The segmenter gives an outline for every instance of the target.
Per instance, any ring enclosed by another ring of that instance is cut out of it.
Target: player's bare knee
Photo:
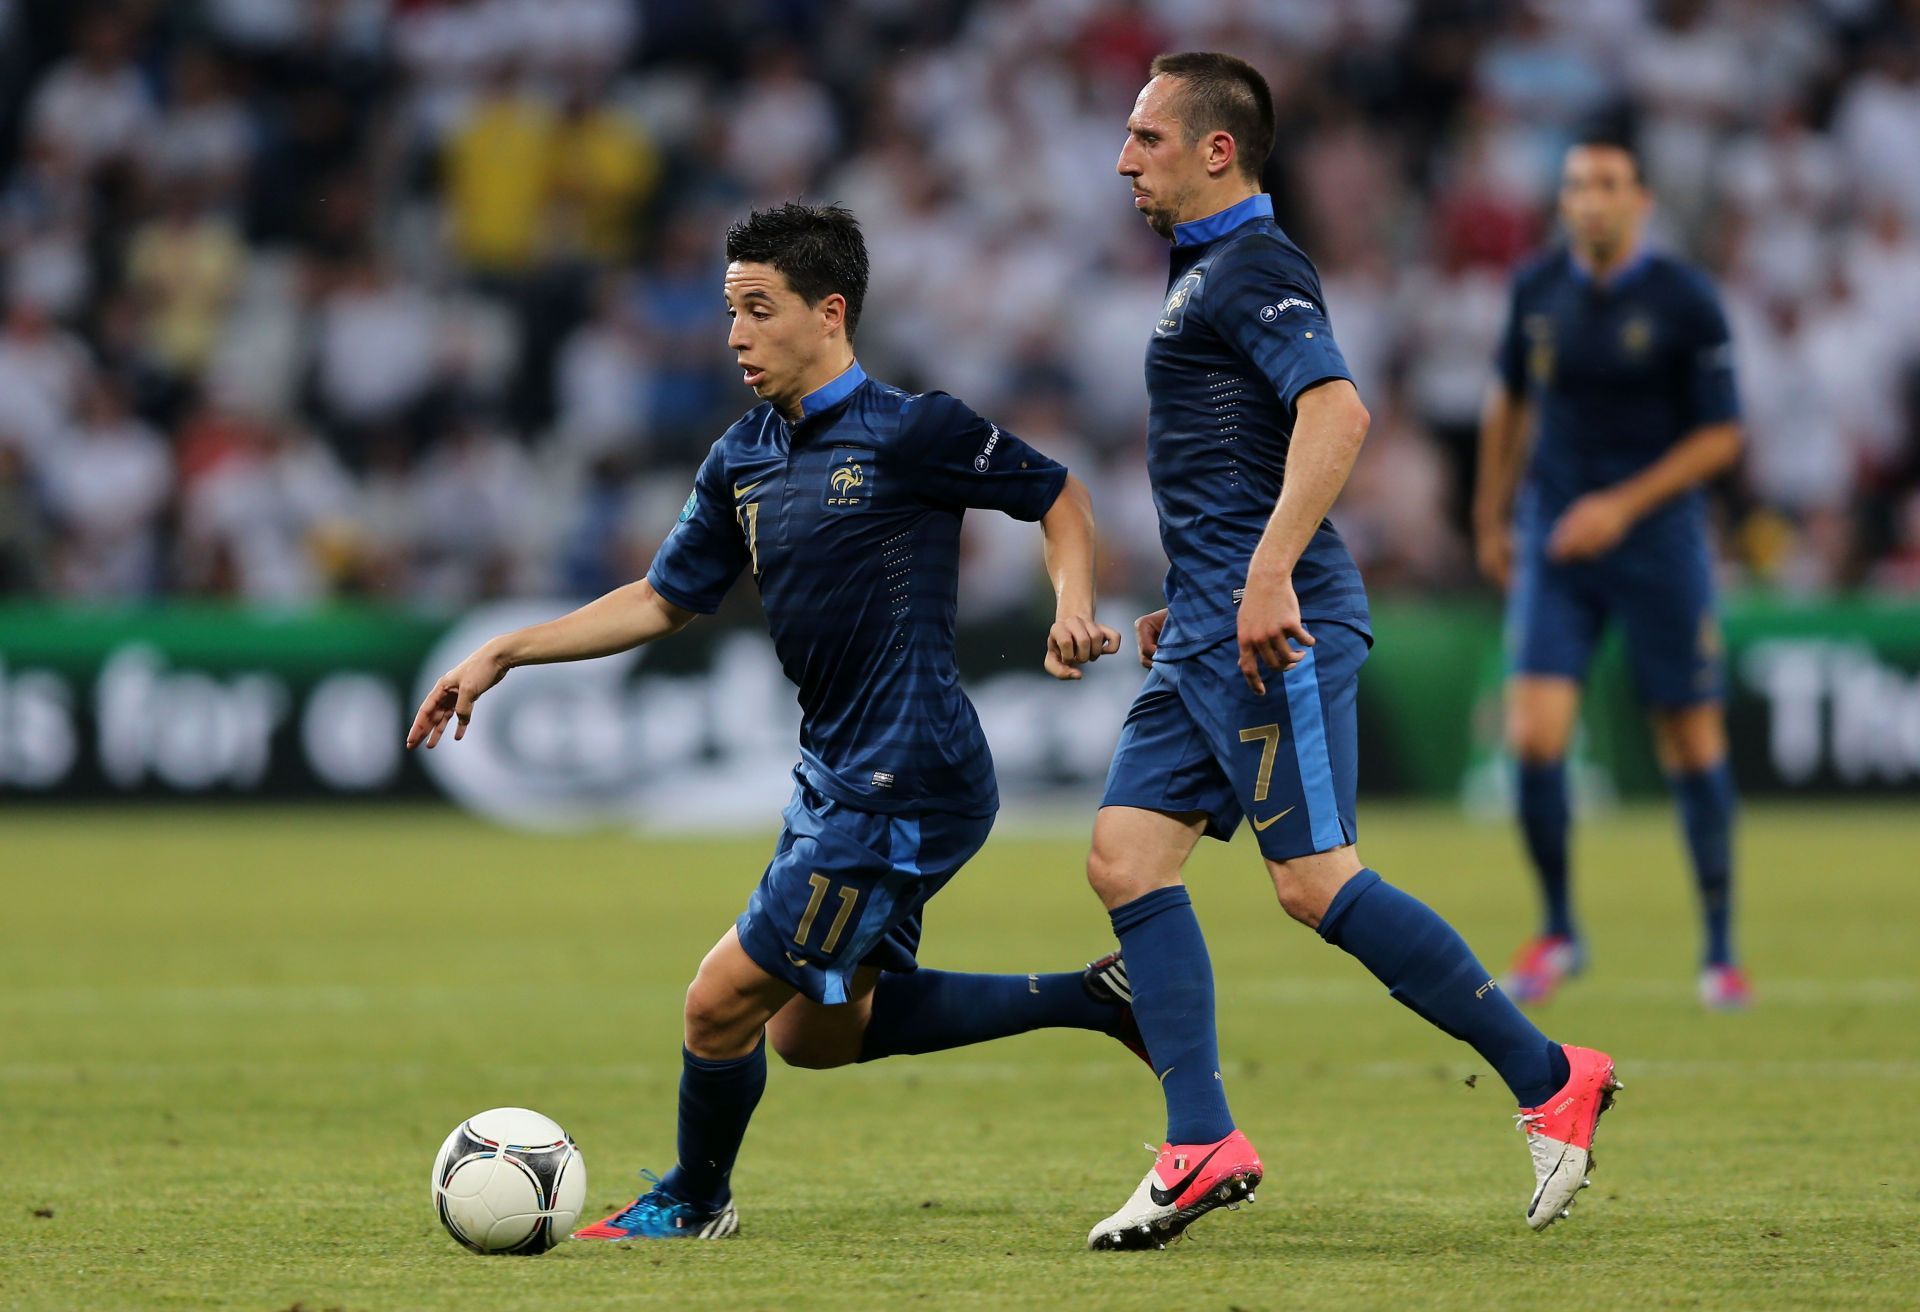
[[[1277,898],[1282,909],[1288,916],[1309,928],[1317,928],[1326,909],[1327,900],[1316,884],[1291,873],[1275,873],[1273,880]]]
[[[1111,905],[1110,894],[1117,889],[1120,877],[1119,872],[1103,851],[1096,847],[1089,854],[1086,864],[1086,873],[1090,887],[1103,902]]]
[[[1654,713],[1652,724],[1656,753],[1663,769],[1670,773],[1692,774],[1713,768],[1726,759],[1728,748],[1723,715],[1719,706],[1715,704]]]
[[[1555,765],[1566,757],[1564,748],[1553,743],[1534,739],[1522,739],[1509,742],[1509,750],[1514,759],[1522,765],[1532,767]]]
[[[728,1000],[697,976],[687,991],[683,1016],[685,1047],[696,1056],[711,1060],[724,1060],[738,1055],[742,1043],[739,1009],[726,1005]]]
[[[1110,911],[1171,882],[1135,857],[1121,856],[1097,845],[1089,854],[1087,865],[1088,882],[1095,893]]]
[[[1676,755],[1676,768],[1680,774],[1697,774],[1717,767],[1726,759],[1727,751],[1723,744],[1684,746]]]
[[[1505,717],[1505,739],[1508,750],[1521,764],[1533,766],[1549,765],[1563,760],[1568,750],[1578,715],[1579,699],[1577,688],[1557,681],[1527,678],[1515,681],[1508,689]]]
[[[1531,766],[1549,765],[1563,759],[1566,752],[1568,734],[1557,726],[1546,722],[1542,717],[1519,711],[1511,711],[1507,717],[1506,736],[1508,751],[1521,764]]]

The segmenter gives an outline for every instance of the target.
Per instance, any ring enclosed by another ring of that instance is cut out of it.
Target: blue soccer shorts
[[[1633,686],[1644,705],[1675,710],[1721,699],[1724,691],[1724,647],[1717,616],[1710,556],[1703,541],[1666,541],[1658,551],[1627,545],[1592,561],[1562,564],[1547,559],[1541,538],[1521,543],[1508,603],[1506,643],[1510,670],[1516,674],[1561,677],[1583,682],[1609,619],[1620,623]]]
[[[1357,708],[1358,673],[1368,653],[1368,637],[1346,624],[1318,620],[1307,625],[1316,642],[1293,669],[1282,676],[1264,671],[1265,696],[1251,692],[1238,668],[1238,644],[1230,638],[1189,658],[1156,662],[1126,718],[1109,773],[1101,806],[1127,806],[1172,813],[1201,812],[1208,816],[1206,835],[1227,841],[1246,816],[1264,856],[1277,862],[1341,847],[1356,840]]]
[[[831,1005],[848,1001],[851,976],[860,965],[901,972],[916,969],[923,906],[986,842],[994,816],[963,816],[931,811],[886,815],[860,810],[820,793],[795,769],[796,788],[783,816],[785,826],[771,861],[735,926],[742,946],[755,964],[816,1002]]]

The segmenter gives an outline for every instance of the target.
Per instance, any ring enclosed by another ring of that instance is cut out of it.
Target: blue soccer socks
[[[1077,1028],[1115,1035],[1123,1015],[1122,1008],[1090,997],[1079,971],[1029,975],[979,974],[921,969],[908,972],[884,972],[876,985],[859,1059],[863,1062],[894,1055],[930,1053],[1045,1028]]]
[[[1186,887],[1177,885],[1156,890],[1110,911],[1112,927],[1121,945],[1132,990],[1132,1012],[1162,1085],[1168,1114],[1167,1142],[1178,1145],[1215,1143],[1235,1130],[1220,1077],[1212,966]]]
[[[1705,966],[1729,965],[1734,961],[1731,938],[1732,884],[1732,830],[1736,806],[1735,787],[1729,763],[1725,760],[1703,771],[1675,775],[1671,781],[1681,818],[1701,904],[1705,931]]]
[[[1523,1108],[1543,1104],[1567,1082],[1568,1070],[1564,1052],[1541,1033],[1497,986],[1457,932],[1429,906],[1385,882],[1376,872],[1364,868],[1337,891],[1318,928],[1322,938],[1352,955],[1389,988],[1392,996],[1441,1030],[1470,1044],[1502,1076]],[[1128,950],[1129,970],[1134,971],[1133,956]],[[1136,1012],[1139,988],[1136,972]]]
[[[1517,770],[1517,803],[1523,834],[1544,902],[1546,936],[1576,937],[1570,902],[1568,855],[1570,814],[1565,760],[1541,764],[1520,763]]]
[[[678,1163],[658,1184],[673,1198],[703,1210],[719,1209],[731,1196],[729,1179],[750,1120],[764,1090],[767,1076],[764,1035],[750,1054],[730,1060],[705,1060],[683,1049],[683,1068],[679,1092]]]

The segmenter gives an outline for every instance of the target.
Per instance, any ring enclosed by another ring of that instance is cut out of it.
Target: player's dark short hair
[[[1610,127],[1591,128],[1575,133],[1569,145],[1568,150],[1587,148],[1618,151],[1627,157],[1632,167],[1635,182],[1644,188],[1647,184],[1646,175],[1640,153],[1634,141],[1626,132]]]
[[[1180,84],[1174,102],[1189,146],[1205,134],[1221,130],[1232,136],[1238,149],[1236,164],[1243,177],[1257,179],[1273,147],[1277,126],[1272,95],[1266,80],[1251,64],[1232,55],[1210,52],[1160,54],[1152,62],[1149,75],[1176,78]]]
[[[727,229],[724,249],[729,262],[765,263],[782,273],[796,294],[811,307],[836,292],[846,299],[846,331],[850,342],[854,336],[868,283],[868,257],[861,229],[851,211],[837,205],[813,206],[792,202],[753,212]]]

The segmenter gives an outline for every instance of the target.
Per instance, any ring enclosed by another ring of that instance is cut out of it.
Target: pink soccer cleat
[[[1607,1054],[1595,1050],[1562,1045],[1570,1066],[1570,1078],[1557,1094],[1539,1107],[1519,1109],[1515,1126],[1526,1134],[1537,1183],[1526,1213],[1528,1224],[1537,1232],[1568,1215],[1578,1192],[1588,1186],[1593,1162],[1591,1150],[1599,1118],[1611,1107],[1615,1092],[1622,1087],[1615,1077],[1614,1062]]]
[[[1162,1145],[1151,1168],[1124,1207],[1092,1228],[1088,1238],[1089,1250],[1160,1249],[1177,1240],[1196,1219],[1221,1206],[1236,1208],[1240,1201],[1251,1203],[1264,1172],[1257,1153],[1244,1134],[1237,1130],[1212,1145]]]
[[[1500,986],[1517,1005],[1533,1005],[1547,1002],[1565,981],[1580,974],[1585,964],[1584,950],[1576,939],[1565,935],[1542,935],[1522,944]]]
[[[1753,988],[1741,967],[1729,964],[1706,966],[1699,979],[1699,996],[1702,1006],[1711,1012],[1734,1012],[1747,1010],[1753,1003]]]

